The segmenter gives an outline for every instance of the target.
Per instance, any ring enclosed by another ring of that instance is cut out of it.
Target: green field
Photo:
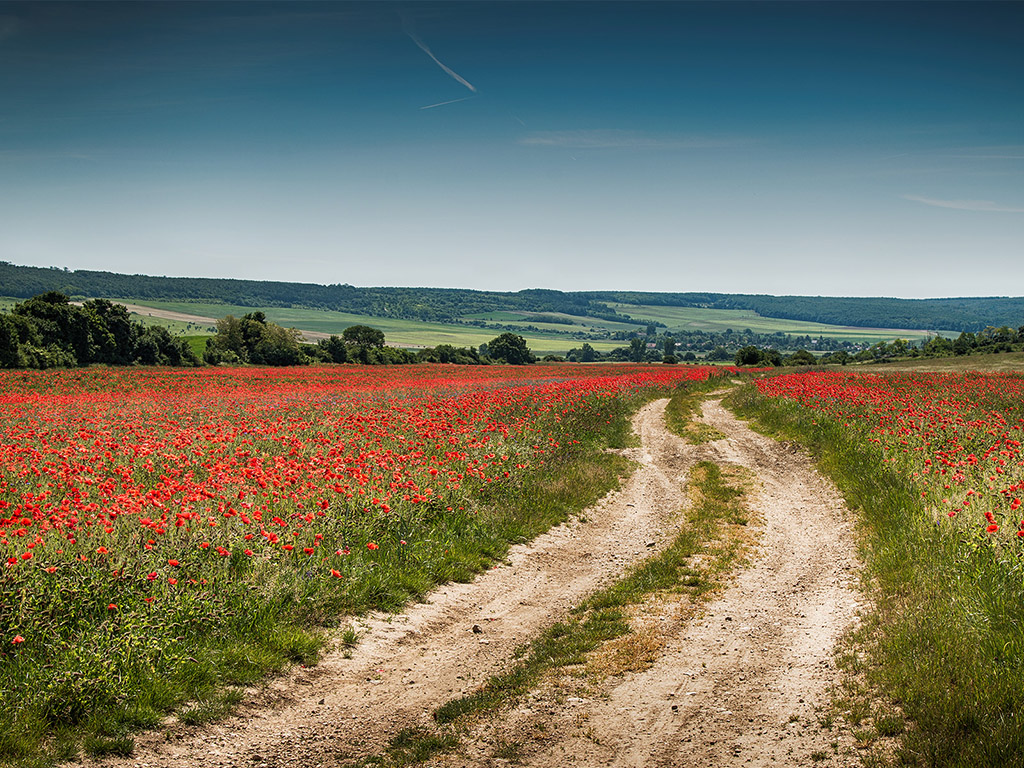
[[[747,329],[759,333],[769,334],[779,332],[795,335],[820,336],[858,342],[892,341],[899,338],[915,342],[937,334],[918,330],[860,328],[829,325],[819,323],[763,317],[751,310],[730,310],[609,303],[609,307],[634,319],[649,320],[664,323],[670,331],[699,331],[722,332],[728,329],[739,331]],[[957,336],[952,331],[941,335]]]
[[[339,335],[348,326],[359,324],[369,325],[383,331],[389,344],[414,348],[448,344],[460,347],[476,347],[495,338],[501,331],[492,329],[390,318],[379,318],[326,310],[274,307],[246,307],[238,305],[151,301],[136,301],[132,303],[172,312],[218,318],[229,314],[239,316],[261,310],[271,322],[305,331]],[[521,333],[535,354],[564,354],[571,348],[581,346],[585,339],[579,340],[542,331],[535,332],[525,331]],[[600,351],[610,351],[624,342],[601,341],[590,341],[591,346]],[[573,330],[571,326],[548,324],[551,329]],[[136,315],[141,322],[148,322],[156,319]]]
[[[496,311],[464,315],[465,320],[481,320],[509,325],[524,326],[533,326],[541,330],[582,331],[599,334],[608,331],[637,331],[637,324],[611,321],[595,318],[552,312],[544,313],[520,311]],[[543,318],[553,317],[561,318],[571,322],[571,324],[543,322]]]
[[[252,307],[228,304],[135,300],[125,302],[164,311],[217,319],[229,314],[237,316],[261,310],[271,322],[315,333],[338,334],[351,325],[364,324],[383,330],[389,344],[411,348],[419,348],[447,344],[459,347],[478,347],[501,333],[503,329],[368,316],[325,310],[278,307]],[[668,331],[740,332],[747,329],[764,334],[779,333],[843,339],[848,341],[873,343],[901,338],[915,342],[929,337],[932,333],[914,330],[857,328],[763,317],[750,310],[728,310],[647,305],[609,304],[615,311],[638,320],[656,321],[664,324]],[[586,342],[602,353],[626,345],[625,341],[596,338],[614,332],[636,330],[638,326],[620,322],[556,313],[502,311],[467,315],[465,320],[478,320],[510,326],[525,339],[536,354],[564,354],[570,349]],[[175,334],[192,336],[212,334],[215,330],[209,323],[177,319],[167,319],[133,312],[133,318],[147,325],[161,325]],[[9,311],[18,300],[0,297],[0,311]],[[565,319],[571,323],[542,322],[553,317]],[[573,338],[572,333],[582,333],[591,338]]]

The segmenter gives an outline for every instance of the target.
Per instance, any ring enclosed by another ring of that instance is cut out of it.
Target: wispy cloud
[[[944,208],[960,210],[988,212],[999,212],[1024,213],[1024,207],[1013,207],[991,201],[981,200],[943,200],[913,195],[902,195],[903,199],[922,203],[930,206]]]
[[[420,107],[419,109],[424,110],[431,109],[442,106],[446,105],[461,102],[473,98],[472,96],[468,96],[455,99],[441,102]]]
[[[521,138],[518,143],[526,146],[549,147],[572,149],[693,149],[735,146],[750,143],[745,139],[698,136],[667,135],[625,130],[573,130],[569,131],[534,131]]]
[[[414,43],[430,57],[441,69],[455,80],[467,88],[473,93],[477,93],[477,88],[470,83],[468,81],[438,59],[426,44],[421,41],[415,34],[407,29],[406,33]]]

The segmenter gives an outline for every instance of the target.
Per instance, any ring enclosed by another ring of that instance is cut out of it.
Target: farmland
[[[610,307],[622,314],[635,319],[656,321],[666,324],[668,331],[700,331],[723,332],[730,328],[735,332],[747,329],[760,333],[770,334],[777,333],[816,337],[820,336],[856,342],[892,341],[898,338],[915,342],[935,335],[935,332],[904,329],[864,328],[830,325],[821,323],[765,317],[750,309],[735,310],[703,308],[609,303]],[[955,336],[957,332],[947,331],[942,334]]]
[[[871,343],[901,338],[916,342],[930,335],[923,331],[888,329],[852,328],[800,321],[761,317],[751,310],[735,310],[617,304],[609,305],[625,317],[633,318],[633,323],[555,312],[501,311],[466,314],[459,323],[403,319],[297,307],[253,306],[201,302],[128,300],[134,318],[148,325],[159,325],[181,335],[204,335],[214,333],[211,321],[231,314],[237,317],[259,310],[272,322],[307,332],[310,338],[340,333],[349,325],[366,324],[383,330],[389,344],[416,349],[441,344],[476,347],[489,341],[505,328],[524,336],[534,353],[564,355],[570,348],[578,347],[585,341],[599,352],[607,352],[626,343],[622,338],[613,341],[612,334],[627,334],[644,328],[635,324],[651,321],[665,324],[664,333],[684,334],[695,331],[718,333],[729,331],[736,333],[749,329],[756,333],[819,337],[857,343]],[[16,299],[0,299],[0,309],[11,309]]]
[[[327,310],[273,307],[250,307],[222,304],[197,304],[182,302],[138,302],[138,305],[182,314],[218,318],[230,314],[241,316],[252,311],[263,311],[269,321],[318,334],[339,334],[349,325],[366,324],[384,331],[389,344],[414,348],[444,344],[477,347],[491,340],[501,331],[466,325],[367,316]],[[565,331],[586,330],[580,327],[522,322],[523,325],[534,325],[538,330],[521,330],[533,352],[541,355],[550,353],[563,354],[570,348],[583,343],[570,336],[565,335]],[[623,343],[597,340],[589,342],[596,350],[608,351]],[[141,313],[136,316],[143,322],[169,322],[147,317]],[[181,321],[169,321],[186,324]]]
[[[553,367],[458,369],[434,365],[428,369],[307,368],[295,370],[217,368],[185,371],[91,369],[53,372],[5,372],[0,379],[3,431],[0,447],[0,549],[3,553],[0,688],[0,754],[9,759],[37,753],[45,742],[55,756],[75,754],[83,731],[87,750],[97,754],[131,748],[126,728],[151,725],[184,701],[202,699],[214,714],[227,703],[213,696],[225,683],[247,683],[287,662],[313,660],[323,642],[317,628],[368,608],[394,609],[440,580],[465,580],[515,541],[534,534],[613,485],[624,465],[613,455],[580,464],[601,446],[622,444],[630,404],[681,383],[707,379],[713,368]],[[537,483],[553,474],[562,483],[553,495]]]

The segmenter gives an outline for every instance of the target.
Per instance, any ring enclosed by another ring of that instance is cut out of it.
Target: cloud
[[[474,97],[470,96],[455,99],[441,102],[420,107],[419,109],[423,110],[430,109],[467,100]]]
[[[521,138],[518,143],[526,146],[549,147],[572,149],[692,149],[725,147],[748,143],[744,140],[710,137],[649,134],[644,132],[619,130],[573,130],[571,131],[534,131]]]
[[[474,93],[477,93],[477,88],[470,83],[453,70],[440,61],[426,45],[414,34],[410,31],[406,29],[406,33],[415,44],[422,50],[445,72],[458,82]]]
[[[1003,205],[992,201],[980,200],[942,200],[913,195],[902,195],[903,199],[922,203],[930,206],[960,210],[991,212],[1001,212],[1024,213],[1024,207],[1015,207]]]

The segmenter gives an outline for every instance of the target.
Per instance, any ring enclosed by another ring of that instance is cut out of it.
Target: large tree
[[[537,360],[528,348],[524,337],[511,333],[504,333],[487,343],[488,355],[492,360],[517,365],[533,363]]]

